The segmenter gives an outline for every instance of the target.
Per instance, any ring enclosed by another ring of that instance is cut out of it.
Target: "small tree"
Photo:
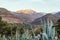
[[[55,25],[56,29],[57,35],[60,35],[60,18],[56,23]]]
[[[0,34],[5,34],[6,31],[7,33],[6,29],[7,31],[8,23],[7,22],[2,20],[2,17],[0,17]]]

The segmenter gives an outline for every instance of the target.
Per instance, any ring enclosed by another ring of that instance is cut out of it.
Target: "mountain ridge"
[[[57,11],[55,15],[59,17],[60,17],[60,10],[58,13]]]
[[[39,18],[35,19],[32,23],[32,24],[37,25],[41,25],[41,19],[46,21],[47,19],[51,20],[55,23],[59,18],[60,20],[60,17],[57,16],[53,14],[49,13],[50,14],[47,14]]]

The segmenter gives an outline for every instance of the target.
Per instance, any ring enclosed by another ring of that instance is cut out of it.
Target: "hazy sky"
[[[2,7],[12,11],[14,11],[22,9],[31,9],[42,12],[53,12],[60,11],[60,0],[0,0],[0,7]]]

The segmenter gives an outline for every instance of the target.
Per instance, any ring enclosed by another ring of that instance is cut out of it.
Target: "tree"
[[[56,29],[57,36],[58,35],[60,35],[60,18],[56,23],[55,25]]]
[[[5,21],[2,20],[2,17],[0,17],[0,34],[2,34],[2,35],[6,33],[7,33],[8,27],[9,29],[9,24]]]

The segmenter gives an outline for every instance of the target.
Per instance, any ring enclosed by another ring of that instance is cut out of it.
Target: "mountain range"
[[[10,23],[23,23],[23,22],[27,23],[31,23],[36,24],[36,21],[38,25],[40,21],[39,20],[43,18],[49,18],[53,20],[58,20],[60,17],[60,12],[58,12],[54,14],[48,13],[49,14],[44,14],[44,12],[37,12],[33,10],[28,9],[20,10],[15,11],[17,12],[10,11],[4,8],[0,8],[0,16],[3,18],[1,19]]]

